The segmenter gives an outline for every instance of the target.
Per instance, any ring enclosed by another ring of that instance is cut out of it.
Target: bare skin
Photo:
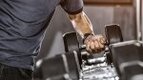
[[[89,19],[84,12],[81,12],[81,13],[73,15],[70,15],[69,13],[69,17],[71,21],[71,23],[72,23],[75,30],[80,34],[83,39],[85,37],[83,36],[87,33],[93,34],[94,35],[89,35],[84,41],[84,43],[86,46],[87,51],[89,51],[89,53],[97,53],[102,51],[103,49],[104,51],[105,43],[105,38],[101,35],[95,35],[93,31],[93,27],[90,20]]]

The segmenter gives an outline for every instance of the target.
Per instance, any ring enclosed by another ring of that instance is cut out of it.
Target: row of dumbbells
[[[142,43],[139,41],[123,41],[122,34],[119,26],[115,25],[110,25],[112,26],[106,26],[105,31],[105,32],[107,39],[107,46],[102,56],[98,57],[95,56],[97,55],[89,55],[84,46],[79,44],[77,37],[75,32],[67,33],[63,37],[65,45],[65,49],[66,53],[65,54],[57,55],[55,57],[47,59],[46,58],[44,59],[39,60],[37,63],[36,69],[34,77],[35,77],[35,80],[75,80],[84,79],[82,78],[81,77],[81,73],[83,73],[83,67],[86,66],[95,66],[95,68],[97,68],[96,65],[104,63],[108,64],[105,66],[115,66],[115,69],[118,74],[120,80],[143,80],[142,74],[143,74],[142,62],[143,58],[142,49]],[[97,80],[101,80],[103,79],[99,79]],[[105,77],[104,74],[103,77]],[[109,77],[108,80],[110,80]],[[98,68],[100,67],[99,65]],[[85,79],[88,80],[90,79]]]

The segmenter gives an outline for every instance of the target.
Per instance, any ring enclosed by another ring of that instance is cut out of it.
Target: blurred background
[[[107,25],[113,24],[117,24],[120,25],[123,35],[124,40],[126,41],[136,39],[140,36],[140,32],[138,35],[138,30],[142,30],[141,29],[136,27],[141,25],[141,21],[140,20],[142,17],[138,16],[143,14],[139,13],[135,13],[138,11],[137,6],[142,6],[138,4],[140,4],[143,3],[143,2],[137,2],[138,0],[88,0],[84,0],[85,5],[84,6],[84,10],[85,12],[88,16],[92,23],[94,27],[94,32],[97,34],[104,34],[104,27]],[[64,49],[64,45],[63,41],[62,36],[64,33],[74,31],[72,25],[66,15],[65,11],[59,6],[58,6],[55,12],[50,24],[47,29],[44,41],[43,41],[40,54],[39,54],[37,59],[44,57],[51,57],[56,55],[57,54],[65,53]],[[140,18],[139,21],[138,22],[138,18]],[[139,0],[140,1],[142,1],[143,0]]]

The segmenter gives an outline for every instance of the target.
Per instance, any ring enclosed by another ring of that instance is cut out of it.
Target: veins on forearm
[[[93,29],[92,25],[90,21],[84,12],[81,12],[81,13],[74,15],[69,15],[69,17],[76,31],[83,37],[84,34],[87,33],[93,33]]]

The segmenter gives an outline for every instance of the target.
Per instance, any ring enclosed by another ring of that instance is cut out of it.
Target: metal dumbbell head
[[[66,54],[57,55],[54,57],[46,59],[46,58],[41,60],[37,62],[37,68],[36,70],[38,74],[35,75],[43,75],[41,76],[36,76],[38,79],[38,77],[43,79],[41,80],[78,80],[79,78],[79,64],[77,56],[77,53],[75,52],[72,53],[70,52]]]
[[[112,44],[116,43],[123,42],[123,38],[122,33],[120,27],[121,26],[115,25],[109,25],[105,27],[105,33],[107,40],[108,50],[106,50],[106,56],[108,65],[109,63],[110,65],[113,61],[112,52],[111,54],[110,47],[108,47]]]
[[[123,38],[121,30],[119,26],[117,25],[109,25],[105,27],[105,33],[107,40],[108,44],[111,44],[121,42],[123,41]]]
[[[76,32],[67,32],[69,33],[65,33],[63,36],[64,44],[65,48],[65,52],[68,52],[66,53],[75,51],[79,54],[77,54],[79,63],[80,66],[82,63],[81,55],[79,51],[80,51],[79,48],[80,50],[79,43],[77,37]]]
[[[63,36],[64,44],[65,48],[65,52],[70,52],[71,51],[78,50],[79,49],[79,45],[77,37],[76,32],[67,32],[69,33],[65,33]]]

